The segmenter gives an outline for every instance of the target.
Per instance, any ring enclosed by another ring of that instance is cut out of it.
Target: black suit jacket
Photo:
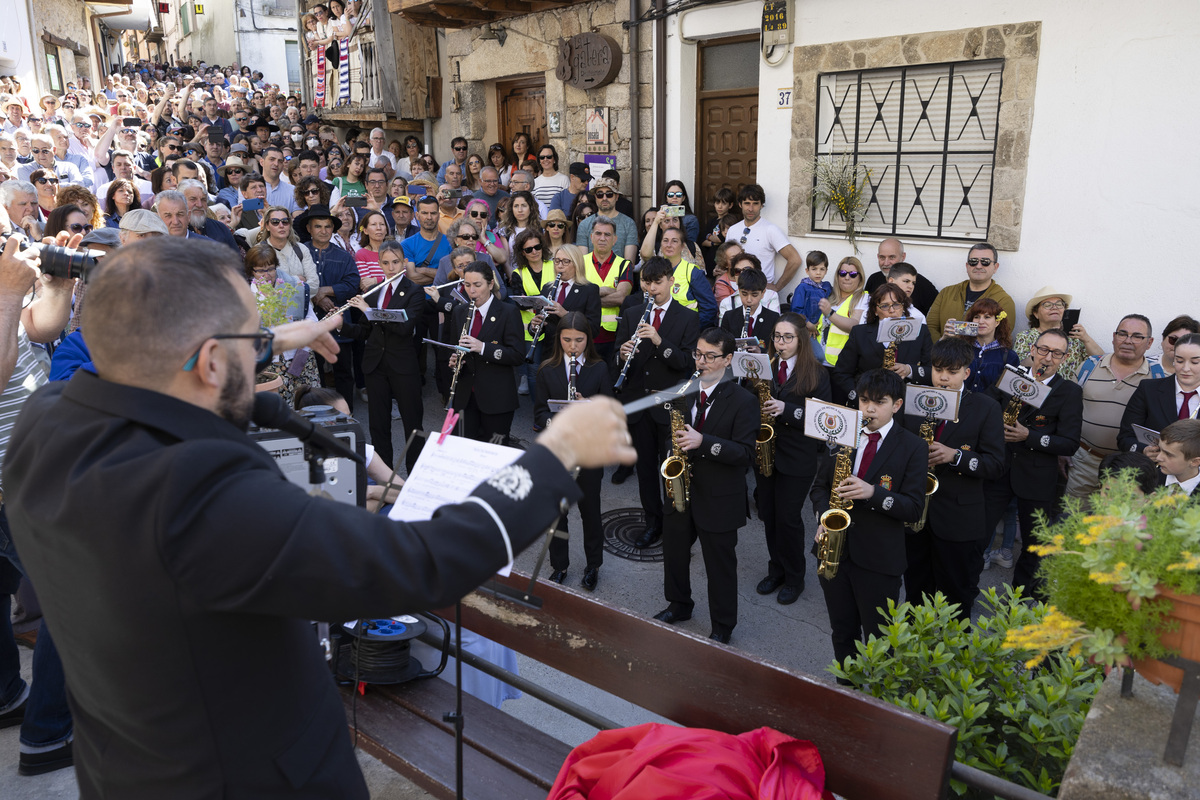
[[[200,407],[151,391],[109,383],[81,369],[70,382],[46,385],[27,400],[8,447],[5,468],[6,508],[22,559],[33,579],[65,669],[75,726],[75,765],[81,798],[365,798],[368,794],[347,735],[346,714],[308,620],[345,621],[443,607],[461,597],[507,562],[506,536],[517,554],[559,516],[559,503],[581,495],[554,455],[536,445],[517,462],[530,493],[519,502],[485,482],[473,494],[483,502],[444,507],[433,522],[398,523],[347,504],[316,498],[286,479],[268,453],[234,425]],[[503,536],[487,507],[507,530]]]
[[[896,419],[887,437],[882,441],[867,473],[866,480],[875,486],[874,494],[869,501],[855,501],[850,513],[852,524],[847,533],[847,545],[843,555],[863,568],[891,576],[902,575],[907,565],[904,523],[913,523],[918,520],[924,505],[925,478],[928,464],[927,447],[922,439],[904,428]],[[817,472],[810,495],[815,515],[819,518],[829,507],[832,479],[835,467],[834,455],[823,447]]]
[[[1141,452],[1146,446],[1139,443],[1132,427],[1134,423],[1159,432],[1166,426],[1177,420],[1178,414],[1175,397],[1176,390],[1176,377],[1172,375],[1163,378],[1143,380],[1137,387],[1125,409],[1121,421],[1118,437],[1118,447],[1123,450]]]
[[[1071,456],[1079,447],[1082,423],[1082,387],[1056,373],[1050,380],[1051,391],[1040,409],[1025,404],[1018,416],[1018,422],[1030,430],[1026,440],[1007,444],[1011,486],[1017,497],[1045,502],[1052,501],[1057,497],[1058,469],[1058,456]],[[993,396],[1007,403],[1009,396],[992,387]]]
[[[762,352],[766,352],[771,339],[775,324],[778,320],[780,315],[772,310],[764,308],[760,305],[759,312],[755,317],[755,330],[750,334],[758,339]],[[720,327],[736,338],[740,338],[743,330],[745,320],[744,313],[744,306],[739,306],[726,312],[721,318]]]
[[[947,421],[937,441],[960,452],[957,462],[937,466],[933,470],[939,482],[938,491],[931,497],[928,514],[930,527],[938,537],[950,541],[972,541],[983,537],[985,523],[983,481],[996,479],[1002,474],[1006,458],[1001,407],[995,400],[981,393],[963,391],[957,422]],[[904,427],[918,436],[925,417],[908,414],[904,415]]]
[[[341,331],[344,336],[366,342],[362,358],[363,373],[371,373],[381,368],[392,374],[411,376],[419,375],[417,347],[414,332],[423,319],[427,303],[427,294],[406,276],[392,285],[392,296],[387,308],[393,310],[404,310],[409,318],[404,322],[371,322],[362,317],[362,323],[344,322]],[[385,288],[366,300],[374,307],[385,300],[388,289]]]
[[[804,434],[804,417],[808,398],[831,402],[831,388],[827,370],[821,367],[818,371],[818,385],[805,397],[799,396],[796,392],[787,390],[788,384],[783,387],[773,384],[773,396],[784,402],[784,411],[774,419],[775,437],[775,451],[774,464],[776,472],[796,476],[812,476],[816,471],[819,452],[827,449],[823,443]]]
[[[717,385],[709,404],[701,433],[703,438],[699,448],[686,452],[691,470],[690,501],[687,513],[692,515],[696,527],[707,531],[724,532],[738,529],[746,523],[746,490],[745,473],[755,460],[755,442],[760,420],[759,406],[755,396],[731,380]],[[693,411],[699,397],[697,393],[674,403],[683,414],[685,424],[692,424]],[[675,514],[673,503],[664,503],[664,514]],[[665,451],[670,452],[672,443],[668,440]]]
[[[460,411],[465,408],[473,392],[480,411],[487,414],[497,414],[516,410],[519,402],[513,368],[524,363],[525,345],[519,311],[515,306],[503,302],[493,297],[477,338],[484,343],[483,352],[465,354],[466,360],[461,370],[453,401],[453,408]],[[464,327],[469,307],[460,303],[453,310],[449,330],[459,334]]]
[[[664,314],[659,331],[661,343],[657,348],[649,339],[642,340],[638,345],[621,394],[624,402],[639,398],[656,391],[674,386],[692,375],[695,370],[694,351],[699,334],[699,317],[697,313],[672,300]],[[639,303],[622,312],[618,324],[615,341],[615,367],[617,376],[624,364],[619,353],[621,346],[630,339],[645,313],[646,303]],[[666,423],[669,413],[659,405],[648,412],[657,422]],[[631,424],[639,419],[641,411],[629,416]]]
[[[854,326],[833,370],[832,380],[834,389],[849,400],[856,399],[855,389],[858,378],[867,371],[882,367],[886,345],[877,341],[878,323],[864,324]],[[930,379],[930,364],[932,343],[927,327],[923,325],[917,340],[899,342],[897,346],[896,363],[907,365],[913,370],[907,381],[917,384],[928,384]]]
[[[544,362],[538,369],[536,377],[536,390],[534,404],[534,421],[536,426],[545,427],[553,415],[548,404],[549,399],[563,400],[567,399],[568,376],[566,366],[562,364],[554,365]],[[601,360],[582,365],[577,372],[576,391],[585,398],[600,395],[613,396],[612,384],[607,365],[604,361]]]
[[[577,311],[584,313],[588,320],[593,339],[601,328],[601,307],[598,287],[591,284],[583,285],[576,283],[571,288],[562,304],[563,308],[568,312]],[[560,320],[556,315],[548,315],[544,327],[543,348],[551,345]]]

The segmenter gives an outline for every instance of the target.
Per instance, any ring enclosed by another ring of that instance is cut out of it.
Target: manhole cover
[[[642,562],[663,562],[663,554],[661,540],[649,548],[638,548],[634,546],[634,541],[646,528],[645,514],[641,508],[623,508],[608,511],[602,514],[602,522],[604,534],[604,549],[609,553],[625,559]]]

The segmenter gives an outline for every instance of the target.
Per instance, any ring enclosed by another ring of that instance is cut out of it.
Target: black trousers
[[[958,619],[968,619],[979,592],[978,586],[983,564],[983,536],[966,541],[952,541],[939,537],[932,524],[928,522],[923,530],[916,533],[908,532],[905,540],[908,566],[904,574],[905,598],[915,604],[922,602],[922,595],[932,596],[940,590],[950,602],[959,604]]]
[[[802,589],[805,583],[806,565],[805,529],[802,514],[805,501],[814,478],[814,473],[797,476],[782,474],[776,469],[771,477],[765,477],[756,470],[757,504],[758,514],[764,525],[769,558],[767,575],[773,579],[783,579],[785,585]]]
[[[576,481],[583,494],[579,502],[579,507],[583,530],[583,545],[586,558],[586,566],[599,568],[603,563],[603,546],[604,536],[601,521],[601,502],[600,495],[604,469],[581,469]],[[569,540],[555,536],[550,542],[549,551],[551,566],[556,571],[569,569]],[[559,530],[568,531],[568,521],[565,515],[560,519]]]
[[[694,605],[691,592],[690,575],[690,558],[692,545],[699,537],[707,578],[710,617],[713,633],[731,633],[736,624],[738,603],[736,547],[737,543],[737,530],[725,531],[707,531],[697,526],[691,509],[681,513],[672,509],[663,519],[664,594],[672,610],[690,613]]]
[[[509,411],[496,414],[488,414],[481,411],[478,406],[473,390],[462,413],[463,431],[466,437],[480,441],[491,441],[496,434],[500,434],[503,438],[502,444],[507,444],[515,411]]]
[[[1015,565],[1012,586],[1023,588],[1025,596],[1031,596],[1038,600],[1046,600],[1042,581],[1036,574],[1042,558],[1029,550],[1030,545],[1039,543],[1032,534],[1037,524],[1035,517],[1037,511],[1042,511],[1048,519],[1053,519],[1058,499],[1036,500],[1021,497],[1012,490],[1009,476],[1006,472],[999,480],[985,482],[985,498],[987,519],[985,541],[989,540],[1013,497],[1017,498],[1018,521],[1022,542],[1021,552]]]
[[[323,385],[330,386],[338,392],[346,402],[352,414],[355,406],[355,383],[352,359],[352,343],[348,340],[338,342],[341,349],[338,359],[330,364],[331,371],[328,378],[324,370],[325,359],[317,353],[317,361],[322,377]]]
[[[892,576],[866,569],[854,563],[847,558],[843,558],[834,579],[819,578],[826,602],[831,628],[831,637],[836,660],[841,665],[847,657],[858,654],[854,643],[863,641],[885,623],[886,619],[879,609],[886,613],[889,598],[899,602],[901,576]]]
[[[421,396],[420,376],[414,375],[398,375],[381,368],[365,374],[368,403],[369,426],[372,442],[379,457],[390,467],[394,466],[392,435],[391,405],[394,399],[398,405],[406,441],[414,430],[423,430],[423,406]],[[411,473],[424,443],[423,438],[417,437],[405,455],[406,470]]]
[[[630,428],[633,445],[637,453],[636,470],[639,489],[639,495],[648,525],[663,524],[663,482],[659,471],[666,454],[667,442],[670,430],[669,425],[656,422],[649,412],[643,412],[640,418]]]

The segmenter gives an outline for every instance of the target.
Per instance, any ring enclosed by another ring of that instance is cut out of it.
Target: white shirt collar
[[[486,318],[488,310],[493,299],[494,299],[494,295],[489,294],[487,301],[483,305],[476,306],[476,310],[482,317]]]
[[[1166,485],[1178,484],[1187,495],[1192,495],[1200,483],[1200,472],[1196,476],[1186,481],[1180,481],[1173,475],[1166,476]]]
[[[878,444],[881,445],[884,439],[886,439],[890,431],[893,427],[895,420],[894,418],[874,432],[881,434],[880,435],[880,439]],[[862,445],[860,446],[865,447],[869,431],[864,431],[861,438]]]
[[[662,310],[665,316],[666,311],[672,302],[672,299],[669,295],[668,298],[662,305],[653,305],[654,310]]]

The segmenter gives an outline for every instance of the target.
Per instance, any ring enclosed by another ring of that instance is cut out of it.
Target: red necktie
[[[662,320],[662,309],[657,307],[654,311],[654,316],[652,324],[655,330],[659,330]]]
[[[693,428],[698,431],[702,431],[704,423],[707,403],[707,392],[701,391],[699,395],[699,401],[696,412],[695,421]]]
[[[943,420],[938,422],[935,435],[935,440],[940,441],[946,424],[946,420]]]
[[[778,378],[778,382],[780,386],[787,382],[788,370],[787,361],[781,360],[779,363]]]
[[[1177,419],[1182,420],[1190,419],[1190,401],[1197,393],[1197,389],[1190,392],[1183,393],[1183,401],[1180,407]]]
[[[876,454],[878,443],[881,438],[881,434],[877,432],[868,433],[868,444],[864,449],[857,476],[861,479],[866,480],[866,475]]]
[[[392,285],[389,285],[386,290],[384,299],[383,304],[379,307],[383,308],[389,308],[392,298]]]
[[[556,302],[560,305],[562,305],[566,297],[569,286],[568,283],[563,283],[559,291]]]
[[[753,335],[755,321],[753,316],[750,317],[747,327],[747,338]]]
[[[470,330],[470,336],[477,339],[480,334],[483,322],[483,318],[480,311],[476,310],[475,317]]]

